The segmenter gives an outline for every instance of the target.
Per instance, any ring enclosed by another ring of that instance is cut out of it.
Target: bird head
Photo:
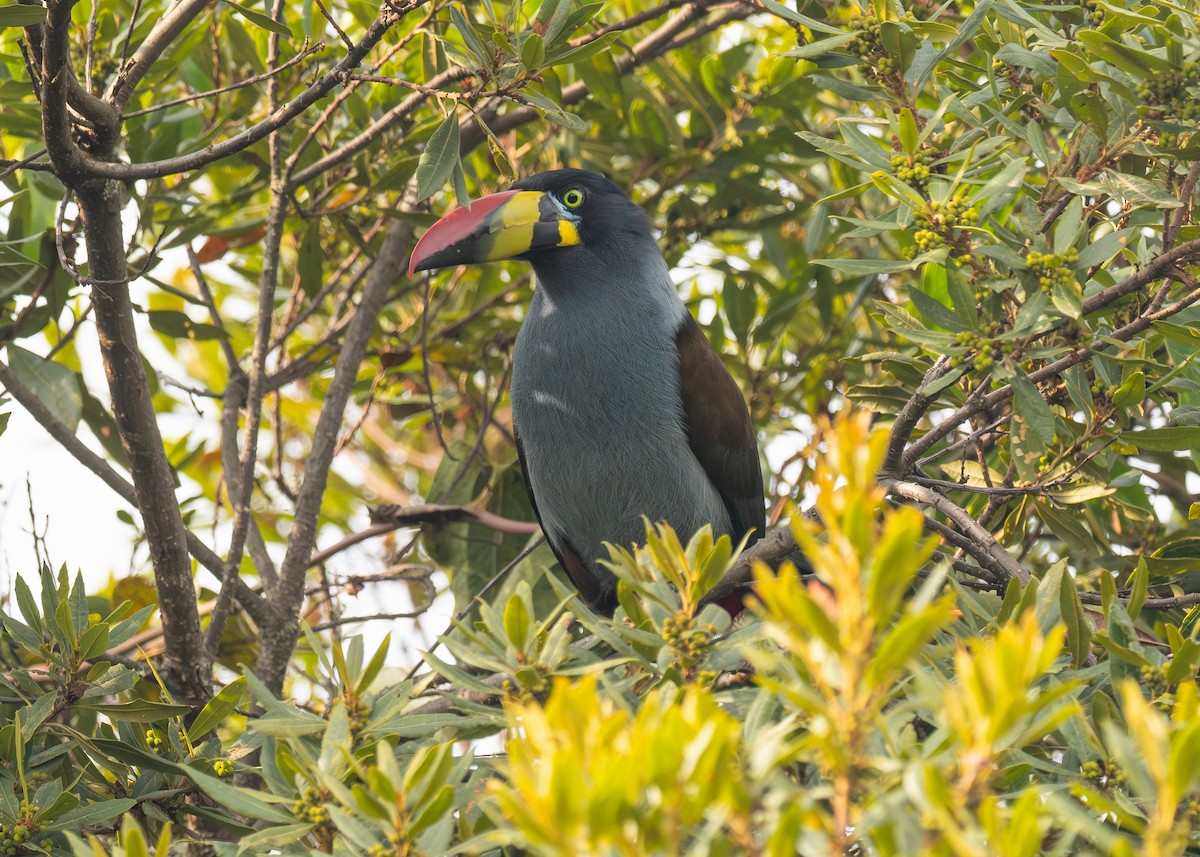
[[[516,182],[509,190],[487,195],[442,217],[419,240],[410,259],[409,273],[446,267],[523,257],[537,265],[553,257],[557,263],[581,254],[604,256],[611,251],[619,252],[633,237],[654,242],[647,216],[611,181],[595,173],[577,169],[561,169],[534,175]]]

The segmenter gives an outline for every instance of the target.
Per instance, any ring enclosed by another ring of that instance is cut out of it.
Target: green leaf
[[[337,700],[333,707],[323,734],[317,766],[319,770],[340,779],[345,772],[351,752],[353,738],[347,708],[343,701]]]
[[[17,642],[28,651],[35,655],[39,653],[43,645],[43,639],[41,633],[35,631],[24,624],[0,611],[0,622],[8,633]]]
[[[532,90],[526,90],[525,95],[526,100],[541,111],[546,118],[554,123],[575,131],[585,131],[589,127],[587,122],[578,116],[565,110],[543,94]]]
[[[137,805],[137,801],[130,799],[114,799],[110,800],[99,801],[81,806],[59,817],[56,821],[56,827],[63,829],[77,829],[91,825],[114,826],[117,819]]]
[[[1180,426],[1154,429],[1148,429],[1126,432],[1121,435],[1121,441],[1134,444],[1141,449],[1150,451],[1169,452],[1184,451],[1189,452],[1200,448],[1200,426]]]
[[[848,259],[825,258],[811,260],[811,264],[825,266],[844,274],[858,275],[863,274],[883,274],[914,270],[922,263],[918,260],[908,261],[895,261],[879,259]]]
[[[1129,580],[1128,585],[1130,592],[1125,608],[1130,619],[1136,621],[1145,602],[1148,593],[1149,579],[1149,572],[1148,567],[1144,559],[1140,559],[1134,571]]]
[[[1036,386],[1019,368],[1012,380],[1013,394],[1013,457],[1022,480],[1032,481],[1038,477],[1040,459],[1055,439],[1055,417]]]
[[[528,645],[533,622],[522,592],[519,590],[508,598],[504,611],[503,622],[506,637],[509,642],[518,653],[524,653]]]
[[[47,692],[32,703],[16,712],[20,722],[22,738],[27,742],[33,737],[36,731],[46,719],[54,711],[59,695],[55,692]]]
[[[155,608],[155,605],[147,605],[125,619],[111,626],[109,637],[109,646],[117,646],[127,641],[140,631]]]
[[[556,0],[552,3],[544,2],[538,12],[538,23],[544,26],[544,38],[547,45],[556,46],[569,35],[568,26],[574,4],[571,0]],[[550,10],[548,16],[542,17],[548,6]]]
[[[294,35],[285,24],[234,0],[222,0],[240,15],[259,27],[290,39]]]
[[[769,12],[783,19],[806,27],[815,32],[821,32],[829,34],[842,34],[844,31],[825,22],[804,15],[775,0],[760,0],[763,7]]]
[[[1185,615],[1180,624],[1180,631],[1183,636],[1193,640],[1200,639],[1200,603],[1191,607]]]
[[[293,824],[296,820],[292,814],[283,808],[260,798],[260,793],[247,788],[232,786],[215,777],[187,765],[175,764],[176,769],[185,775],[226,810],[253,818],[278,824]]]
[[[950,332],[957,332],[967,328],[953,310],[936,298],[927,294],[919,288],[911,288],[908,292],[908,296],[922,319],[929,324]]]
[[[40,5],[2,5],[0,9],[0,28],[13,27],[25,27],[44,23],[46,19],[46,9]]]
[[[30,628],[40,630],[42,627],[43,621],[34,596],[24,577],[17,574],[14,586],[17,603],[22,616]]]
[[[194,742],[202,739],[210,731],[224,722],[236,709],[246,692],[246,681],[244,677],[239,677],[224,687],[207,702],[188,729],[188,734]]]
[[[10,369],[37,397],[48,410],[74,434],[82,417],[83,401],[78,375],[63,365],[43,358],[14,344],[8,344]]]
[[[530,32],[522,44],[520,56],[522,65],[529,70],[536,70],[542,67],[546,58],[545,45],[540,35]]]
[[[1073,656],[1073,664],[1076,669],[1083,667],[1090,652],[1092,633],[1073,576],[1069,574],[1063,574],[1060,596],[1061,619],[1065,626],[1067,637],[1067,645]]]
[[[320,218],[312,218],[308,223],[300,240],[297,253],[296,266],[300,290],[310,297],[316,295],[323,284],[323,275],[324,251],[322,246],[320,226],[322,222]]]
[[[575,47],[565,46],[556,50],[545,53],[542,63],[544,67],[549,68],[560,65],[577,64],[609,49],[612,44],[620,37],[621,32],[611,32],[582,45]]]
[[[487,67],[490,62],[490,52],[472,23],[454,3],[450,8],[451,21],[462,37],[468,51],[476,62],[481,66]]]
[[[918,144],[919,132],[912,109],[905,107],[900,110],[898,118],[898,135],[903,151],[908,154],[912,154],[916,152]]]
[[[390,649],[390,642],[391,638],[390,634],[386,634],[369,661],[361,672],[356,682],[355,691],[360,694],[366,693],[385,665]]]
[[[450,177],[459,160],[460,146],[460,131],[456,112],[451,111],[430,137],[420,157],[416,170],[417,192],[419,200],[424,200],[442,188]]]
[[[143,723],[154,722],[184,715],[193,710],[188,706],[154,702],[147,700],[134,700],[121,703],[105,703],[97,702],[79,703],[80,707],[85,707],[105,714],[119,721]]]
[[[1116,40],[1099,30],[1080,29],[1076,36],[1085,47],[1095,55],[1139,79],[1149,79],[1153,74],[1170,72],[1174,69],[1170,62],[1148,51],[1134,48]]]
[[[1130,239],[1136,229],[1132,227],[1108,233],[1097,239],[1091,240],[1079,251],[1078,261],[1074,264],[1078,270],[1086,270],[1096,265],[1104,264],[1114,256],[1128,246]]]

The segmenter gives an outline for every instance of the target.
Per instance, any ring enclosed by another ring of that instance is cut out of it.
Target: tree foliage
[[[1192,220],[1199,166],[1200,29],[1186,7],[1125,3],[681,3],[239,3],[53,1],[0,7],[1,156],[0,385],[63,446],[140,512],[130,531],[153,589],[125,579],[88,598],[81,582],[32,567],[4,615],[8,697],[0,708],[0,846],[16,853],[163,853],[173,840],[214,839],[219,853],[443,853],[521,847],[535,853],[1183,854],[1197,847],[1199,369],[1200,234]],[[590,615],[555,577],[545,548],[521,556],[536,528],[516,467],[505,395],[511,345],[531,283],[520,267],[478,268],[433,281],[404,274],[415,233],[446,208],[526,174],[567,163],[606,172],[650,212],[681,289],[749,399],[776,502],[815,495],[819,527],[798,516],[746,553],[702,533],[685,545],[651,522],[645,547],[613,546],[622,602],[615,620]],[[358,638],[341,639],[340,611],[360,591],[419,615],[441,585],[470,616],[449,631],[422,678],[398,681]],[[737,624],[711,602],[722,589],[753,580],[759,596]],[[766,570],[798,544],[813,562],[815,581]],[[380,571],[339,565],[347,546],[375,536]],[[282,700],[291,675],[319,690],[309,706]],[[456,747],[505,733],[503,755]],[[98,350],[107,383],[82,369]],[[154,638],[154,670],[134,649]]]

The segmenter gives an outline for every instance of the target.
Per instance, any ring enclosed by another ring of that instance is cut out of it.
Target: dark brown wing
[[[547,529],[537,505],[537,501],[529,478],[525,455],[517,427],[514,424],[514,434],[522,476],[534,512],[552,551],[585,602],[593,609],[610,615],[615,607],[615,592],[591,571],[565,537]]]
[[[679,355],[679,381],[690,447],[725,503],[733,523],[735,541],[753,528],[752,541],[756,541],[765,531],[764,492],[754,429],[741,391],[709,344],[702,329],[689,312],[675,336]]]

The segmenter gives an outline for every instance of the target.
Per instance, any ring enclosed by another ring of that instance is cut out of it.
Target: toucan
[[[408,273],[508,259],[526,259],[533,267],[537,286],[514,344],[510,397],[518,454],[537,518],[552,550],[583,599],[596,611],[611,614],[616,605],[616,578],[601,562],[609,557],[604,542],[627,546],[644,540],[644,519],[668,522],[685,542],[704,525],[736,542],[758,540],[765,528],[764,492],[754,428],[742,393],[675,289],[648,217],[617,185],[599,174],[578,169],[560,169],[533,175],[442,217],[420,238],[412,254]],[[742,607],[740,594],[722,604],[735,613]]]

